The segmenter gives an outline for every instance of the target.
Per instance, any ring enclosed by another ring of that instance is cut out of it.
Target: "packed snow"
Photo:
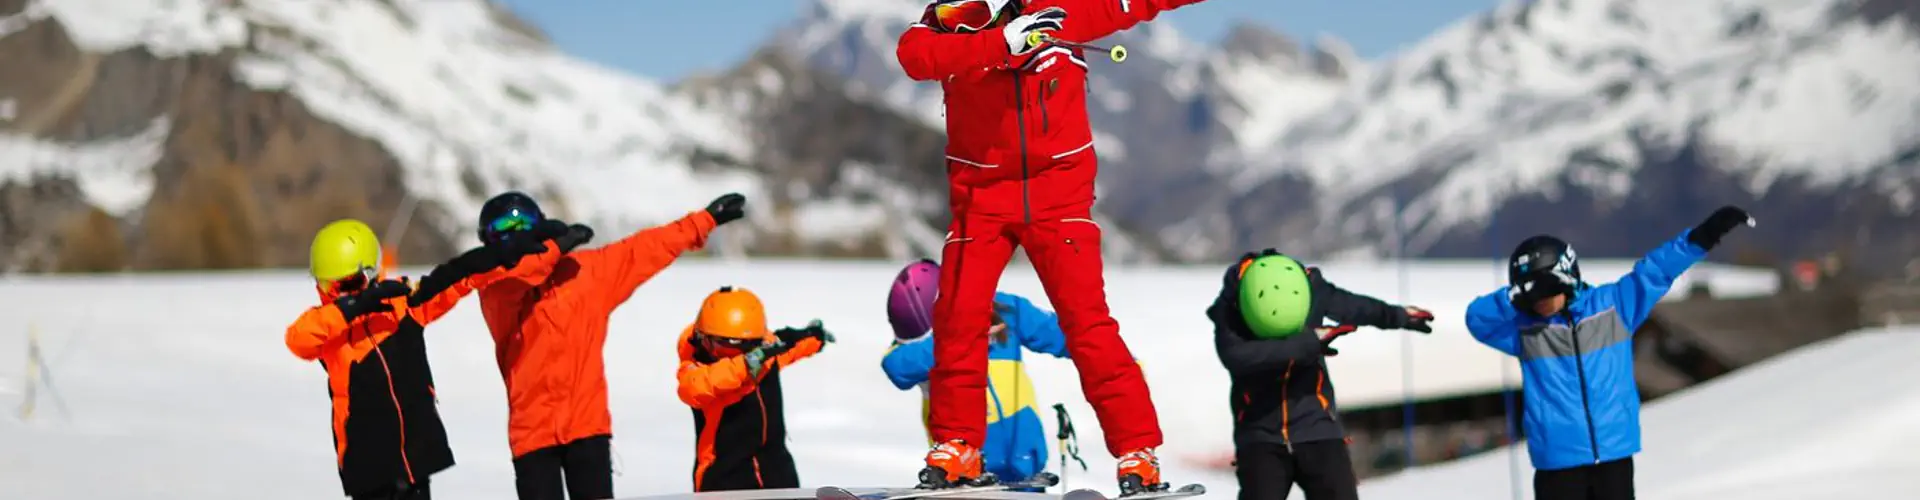
[[[261,272],[0,278],[0,299],[18,313],[0,335],[0,424],[0,481],[12,497],[55,499],[134,498],[338,498],[323,372],[289,355],[283,343],[285,325],[315,300],[310,283],[300,271]],[[690,412],[674,397],[674,339],[709,291],[726,284],[745,286],[763,297],[773,322],[790,325],[821,318],[840,341],[786,373],[790,438],[805,485],[890,486],[912,481],[926,446],[919,418],[919,392],[894,390],[877,365],[891,337],[884,318],[884,291],[898,264],[866,262],[688,260],[657,276],[614,315],[606,351],[615,424],[616,490],[623,497],[687,492],[694,440]],[[1230,449],[1225,372],[1218,367],[1203,310],[1218,290],[1219,270],[1208,267],[1108,271],[1109,299],[1136,356],[1142,359],[1169,441],[1163,451],[1171,480],[1205,482],[1214,496],[1234,496],[1233,478],[1182,458]],[[1402,396],[1401,346],[1414,346],[1415,391],[1422,396],[1516,382],[1497,378],[1504,358],[1475,343],[1460,326],[1461,309],[1471,296],[1491,289],[1500,276],[1491,262],[1409,265],[1403,283],[1399,268],[1357,263],[1328,263],[1327,276],[1351,290],[1419,304],[1433,308],[1441,320],[1431,336],[1364,330],[1341,340],[1342,354],[1331,362],[1343,405],[1390,404]],[[459,464],[432,479],[438,497],[469,499],[511,499],[513,487],[506,440],[504,394],[475,298],[428,329],[440,403]],[[1070,471],[1067,485],[1115,493],[1096,418],[1082,399],[1070,362],[1036,355],[1028,363],[1042,403],[1064,402],[1076,419],[1091,472]],[[12,414],[22,402],[26,338],[37,330],[64,414],[43,390],[32,418]],[[1684,278],[1707,279],[1718,292],[1736,295],[1771,291],[1771,278],[1752,271],[1702,267]],[[1015,265],[1002,279],[1002,289],[1046,302],[1031,269]],[[1767,412],[1745,412],[1746,418],[1797,408],[1791,399],[1807,393],[1791,391],[1753,398],[1777,405]],[[1616,275],[1626,263],[1593,263],[1589,275]],[[1784,452],[1815,444],[1760,440]],[[1654,410],[1647,421],[1654,430],[1671,410]],[[1850,413],[1874,413],[1862,402],[1846,401]],[[1669,433],[1652,442],[1687,443]]]
[[[1908,382],[1920,377],[1920,365],[1913,362],[1920,349],[1920,328],[1863,330],[1811,345],[1674,394],[1644,407],[1641,418],[1645,451],[1634,458],[1637,498],[1652,500],[1728,499],[1761,500],[1920,498],[1920,458],[1911,451],[1920,447],[1920,426],[1913,425],[1920,412],[1920,394]],[[1525,444],[1445,464],[1429,466],[1370,481],[1360,489],[1363,499],[1473,500],[1531,497],[1531,469],[1511,466],[1513,459],[1526,464]]]

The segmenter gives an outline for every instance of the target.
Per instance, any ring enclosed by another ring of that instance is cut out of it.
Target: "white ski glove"
[[[1060,30],[1067,12],[1059,7],[1050,7],[1040,11],[1020,16],[1008,22],[1002,31],[1011,55],[1018,56],[1026,55],[1038,48],[1041,44],[1028,43],[1035,41],[1029,37],[1034,33],[1042,33]]]

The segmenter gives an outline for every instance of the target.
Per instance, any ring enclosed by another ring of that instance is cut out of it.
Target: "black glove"
[[[336,298],[333,303],[340,311],[343,317],[350,322],[360,317],[373,313],[394,311],[395,307],[385,301],[388,299],[406,296],[413,290],[404,282],[396,280],[383,280],[353,294]]]
[[[1718,209],[1691,231],[1688,236],[1688,240],[1703,249],[1710,251],[1719,244],[1721,238],[1738,226],[1743,225],[1751,227],[1756,224],[1755,220],[1745,211],[1729,204]]]
[[[728,193],[715,199],[706,207],[706,211],[714,218],[716,225],[721,225],[745,217],[744,206],[746,200],[743,195],[736,193]]]
[[[823,323],[819,320],[814,320],[803,328],[784,327],[776,330],[775,335],[784,344],[795,344],[807,338],[819,338],[823,344],[833,342],[834,338],[830,333],[824,330]]]
[[[568,230],[563,236],[553,239],[562,252],[570,252],[579,246],[591,241],[594,235],[593,229],[583,224],[573,224],[568,226]]]
[[[1434,315],[1430,312],[1421,308],[1413,306],[1402,306],[1403,318],[1399,328],[1429,334],[1433,331],[1430,322],[1434,319]]]

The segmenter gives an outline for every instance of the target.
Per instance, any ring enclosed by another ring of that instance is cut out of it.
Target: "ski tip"
[[[1039,472],[1034,475],[1030,481],[1034,486],[1050,487],[1059,484],[1059,477],[1055,474],[1048,472]]]
[[[1746,225],[1749,227],[1757,227],[1757,220],[1750,216],[1747,218]]]

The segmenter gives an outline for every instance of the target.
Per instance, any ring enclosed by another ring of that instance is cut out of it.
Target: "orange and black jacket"
[[[638,287],[669,266],[684,252],[701,248],[716,223],[709,213],[700,209],[668,224],[644,229],[602,247],[569,251],[538,274],[498,281],[480,289],[482,311],[495,344],[496,359],[506,388],[509,405],[508,434],[512,454],[516,459],[533,451],[600,435],[612,435],[603,354],[610,313],[628,299]]]
[[[678,395],[692,410],[697,436],[693,483],[695,492],[800,487],[796,468],[787,446],[780,375],[784,367],[819,352],[823,344],[816,338],[804,339],[785,352],[767,361],[756,380],[750,373],[744,356],[717,357],[698,346],[690,326],[682,333],[679,343]]]
[[[1231,379],[1230,408],[1235,417],[1234,438],[1236,445],[1257,444],[1284,445],[1345,438],[1343,429],[1337,418],[1338,408],[1333,385],[1326,368],[1323,347],[1318,336],[1309,331],[1279,339],[1255,339],[1240,310],[1238,298],[1241,263],[1260,256],[1249,252],[1227,269],[1219,295],[1206,312],[1215,326],[1216,350]],[[1311,299],[1306,325],[1320,325],[1327,318],[1344,325],[1396,328],[1407,323],[1405,310],[1374,298],[1346,291],[1325,280],[1317,268],[1307,268]]]
[[[293,354],[302,360],[319,361],[328,376],[328,393],[332,402],[332,426],[338,468],[344,490],[349,496],[399,484],[415,484],[455,463],[436,407],[437,403],[423,335],[425,326],[448,313],[463,297],[482,285],[525,271],[499,269],[467,276],[448,277],[449,266],[442,266],[421,281],[413,296],[388,299],[393,311],[371,313],[347,322],[339,308],[329,303],[309,308],[287,329],[286,344]],[[546,254],[524,258],[516,269],[534,268],[525,264],[557,259],[560,251],[549,242]]]

